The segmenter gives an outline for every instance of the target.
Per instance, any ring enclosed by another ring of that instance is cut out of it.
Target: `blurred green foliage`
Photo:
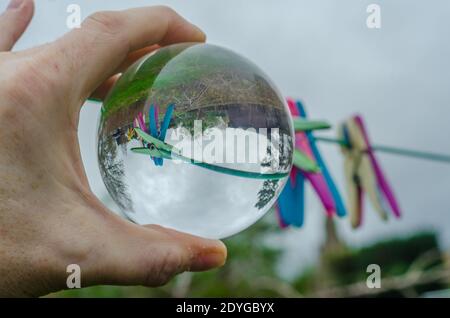
[[[335,288],[334,296],[347,296],[349,292],[347,287],[359,283],[364,283],[369,275],[366,271],[369,264],[380,265],[382,282],[390,278],[402,277],[403,281],[407,279],[407,274],[415,271],[420,274],[444,267],[444,256],[440,250],[436,234],[431,232],[415,233],[412,237],[388,239],[363,248],[355,249],[349,248],[343,245],[323,250],[321,257],[320,264],[315,268],[305,272],[293,282],[294,288],[303,295],[316,295],[317,291]],[[379,297],[404,297],[403,288],[408,289],[408,295],[420,295],[426,291],[443,289],[449,287],[438,280],[424,283],[418,280],[410,286],[399,286],[398,290],[393,288],[382,289],[370,296]],[[421,276],[416,274],[413,278]]]
[[[386,276],[397,276],[405,273],[416,260],[432,251],[439,253],[439,248],[437,239],[434,233],[418,233],[411,237],[398,239],[392,239],[380,242],[364,248],[353,250],[348,250],[342,253],[329,253],[324,261],[334,277],[339,284],[348,284],[360,281],[366,278],[366,273],[360,269],[365,268],[370,264],[377,264],[383,269],[382,273]],[[424,267],[425,270],[442,263],[442,259],[440,257]]]

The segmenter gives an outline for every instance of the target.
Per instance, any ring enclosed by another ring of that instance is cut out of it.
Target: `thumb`
[[[106,233],[102,231],[102,238],[97,241],[94,259],[86,265],[86,271],[82,270],[82,277],[83,285],[109,284],[118,285],[141,285],[153,287],[165,284],[174,276],[185,271],[202,271],[221,266],[225,263],[227,251],[225,246],[221,241],[204,239],[154,225],[146,226],[140,226],[121,219],[116,219],[110,224],[105,224]]]
[[[1,32],[0,39],[0,51],[7,51],[11,50],[14,45],[20,37],[24,32],[30,22],[33,15],[34,9],[34,4],[32,0],[11,0],[6,10],[0,17],[0,28]]]

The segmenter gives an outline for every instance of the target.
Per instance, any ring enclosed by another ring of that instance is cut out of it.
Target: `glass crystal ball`
[[[199,43],[183,43],[165,47],[142,58],[130,67],[118,80],[103,103],[98,130],[98,158],[100,171],[108,192],[126,217],[137,224],[155,224],[207,238],[225,238],[241,231],[253,224],[271,208],[284,186],[292,165],[293,143],[293,129],[288,109],[282,96],[266,75],[250,61],[227,49],[214,45]]]

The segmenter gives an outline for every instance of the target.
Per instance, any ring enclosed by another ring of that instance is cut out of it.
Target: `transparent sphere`
[[[155,224],[208,238],[222,238],[230,236],[252,225],[271,208],[285,184],[292,165],[293,131],[291,119],[283,97],[265,74],[250,61],[229,50],[213,45],[198,43],[184,43],[165,47],[140,59],[123,74],[104,101],[98,131],[98,159],[102,178],[112,198],[129,219],[139,224]]]

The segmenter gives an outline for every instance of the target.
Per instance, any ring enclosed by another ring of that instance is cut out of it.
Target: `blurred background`
[[[16,51],[54,40],[69,30],[66,24],[68,4],[79,4],[83,19],[93,12],[159,4],[169,5],[206,32],[209,42],[227,47],[251,59],[273,79],[284,95],[302,99],[311,117],[337,124],[356,112],[364,116],[373,141],[379,144],[450,154],[450,116],[450,43],[446,39],[450,25],[450,2],[443,0],[428,1],[422,0],[372,1],[360,0],[290,0],[166,1],[137,0],[123,1],[91,0],[37,0],[35,16],[29,29],[17,46]],[[365,208],[365,222],[359,230],[352,230],[348,218],[327,220],[318,199],[311,189],[307,187],[305,225],[300,229],[279,230],[273,210],[250,229],[225,241],[229,249],[229,261],[224,268],[206,273],[180,275],[168,285],[158,289],[104,286],[63,292],[51,297],[82,296],[117,297],[142,296],[194,297],[199,296],[267,296],[286,297],[317,296],[322,297],[449,296],[450,262],[450,165],[384,154],[377,154],[405,212],[402,220],[381,221],[369,203]],[[101,104],[87,102],[82,111],[79,132],[83,160],[92,189],[109,207],[115,208],[102,182],[97,165],[96,130]],[[340,150],[334,145],[320,144],[321,149],[343,195],[345,190]],[[365,284],[367,264],[380,264],[383,280],[381,289],[368,289]],[[381,7],[381,29],[369,29],[366,24],[367,8],[373,2]],[[0,9],[5,9],[8,1],[0,0]],[[334,137],[334,130],[320,134]]]

